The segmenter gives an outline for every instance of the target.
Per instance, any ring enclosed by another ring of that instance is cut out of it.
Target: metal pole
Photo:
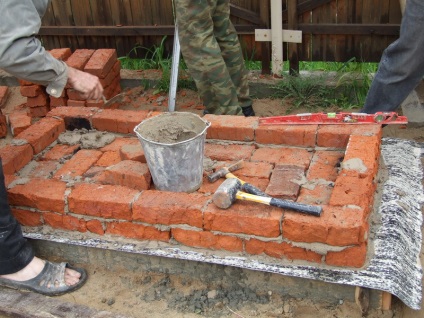
[[[169,98],[168,103],[168,108],[169,112],[171,112],[175,111],[176,97],[177,86],[178,80],[178,76],[180,57],[180,45],[178,35],[178,26],[176,23],[175,27],[174,40],[172,60],[172,66],[170,80]]]

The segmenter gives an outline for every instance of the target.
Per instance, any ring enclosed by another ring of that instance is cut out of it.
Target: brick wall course
[[[255,138],[256,142],[263,144],[270,144],[283,145],[305,147],[315,147],[316,141],[316,137],[318,125],[260,125],[255,131]]]
[[[137,239],[144,240],[152,240],[166,242],[170,241],[171,235],[170,230],[160,230],[152,226],[146,226],[141,224],[137,224],[126,222],[111,222],[107,224],[106,234],[119,235],[124,237]]]
[[[16,138],[24,140],[28,142],[32,147],[35,155],[39,153],[52,143],[57,140],[59,134],[65,131],[64,121],[56,118],[44,118],[39,121],[35,123],[25,130],[19,134]]]
[[[11,205],[22,206],[39,209],[41,211],[48,211],[64,213],[65,205],[65,194],[66,184],[60,181],[51,179],[31,179],[24,184],[18,184],[8,190],[8,200]]]
[[[243,241],[239,238],[211,233],[206,231],[197,231],[181,229],[177,228],[173,228],[171,231],[173,237],[176,241],[188,246],[206,248],[214,250],[224,250],[234,252],[241,252],[243,249]]]
[[[133,219],[137,221],[153,224],[171,225],[174,224],[184,224],[202,229],[203,221],[202,210],[209,198],[197,193],[178,193],[159,191],[144,191],[133,204]]]
[[[29,144],[17,145],[12,145],[10,144],[0,149],[0,155],[2,162],[4,174],[13,174],[17,172],[21,169],[32,160],[34,152],[33,148]]]
[[[18,112],[13,112],[9,114],[8,119],[9,117],[9,125],[13,136],[16,136],[26,129],[31,126],[32,122],[32,120],[30,116],[25,112],[21,111],[16,111]]]
[[[100,78],[105,78],[110,70],[113,68],[117,59],[117,55],[116,50],[112,49],[97,49],[93,54],[85,66],[83,70],[87,72],[97,76]]]
[[[210,139],[228,140],[237,141],[249,142],[254,140],[254,134],[255,128],[258,124],[258,119],[254,117],[230,116],[225,116],[213,115],[209,114],[204,116],[204,119],[210,122],[211,124],[207,131],[207,138]]]
[[[72,190],[68,197],[69,212],[79,214],[105,218],[107,219],[128,220],[132,220],[132,215],[131,206],[136,197],[139,193],[139,191],[125,187],[110,185],[86,184],[77,184]]]
[[[257,118],[208,115],[215,130],[207,137],[205,155],[214,165],[214,170],[241,159],[245,160],[243,168],[233,172],[236,176],[265,190],[276,188],[287,197],[299,202],[324,205],[323,215],[317,217],[246,201],[237,201],[227,210],[218,209],[212,202],[212,195],[225,178],[210,184],[205,176],[213,170],[206,169],[201,187],[197,192],[191,194],[156,191],[151,181],[141,182],[147,169],[134,175],[145,160],[141,145],[133,130],[144,119],[161,113],[64,106],[56,108],[49,112],[38,127],[31,126],[21,133],[29,144],[0,149],[8,182],[12,187],[9,191],[15,203],[12,205],[34,210],[37,215],[27,222],[34,224],[41,222],[51,227],[69,231],[89,232],[98,235],[114,235],[141,240],[155,240],[195,248],[202,248],[292,260],[299,260],[343,267],[362,267],[366,260],[368,231],[368,218],[376,185],[374,181],[378,168],[381,127],[372,125],[354,125],[342,127],[340,140],[336,142],[334,125],[260,126]],[[81,180],[71,187],[64,183],[62,206],[53,210],[54,201],[38,206],[33,201],[38,201],[41,194],[24,191],[12,183],[14,174],[31,160],[36,152],[43,152],[37,159],[36,170],[26,174],[32,178],[51,175],[54,167],[58,167],[55,177],[47,180],[59,182],[59,175],[66,175],[71,180]],[[90,128],[126,135],[117,137],[111,144],[96,150],[79,149],[79,146],[67,146],[55,144],[59,132],[82,124],[88,124]],[[287,166],[297,173],[291,176],[278,176],[280,170]],[[17,153],[24,154],[24,160],[16,161]],[[313,246],[316,242],[323,245],[318,252]],[[80,182],[88,177],[90,183]],[[19,212],[24,215],[30,212]]]
[[[271,208],[265,210],[263,205],[250,202],[240,201],[236,201],[229,209],[223,210],[218,208],[213,204],[209,204],[204,212],[204,229],[211,231],[217,231],[225,233],[232,233],[252,235],[271,238],[279,237],[281,234],[281,221],[283,217],[283,211],[280,209],[271,207]]]
[[[32,211],[14,208],[13,207],[12,212],[12,213],[19,223],[20,224],[24,226],[39,226],[43,225],[42,217],[41,212]]]

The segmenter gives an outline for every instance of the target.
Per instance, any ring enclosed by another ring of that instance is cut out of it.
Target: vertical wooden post
[[[295,75],[299,74],[299,66],[298,51],[298,47],[297,43],[288,43],[288,53],[289,67],[289,71],[290,75]],[[297,1],[298,0],[288,0],[287,7],[288,5],[288,29],[292,30],[296,30],[298,27]]]
[[[268,42],[262,42],[261,46],[262,66],[262,74],[271,74],[271,56],[270,43]],[[268,29],[270,26],[270,2],[268,1],[260,1],[260,17],[263,23],[263,26]]]
[[[281,76],[283,68],[283,46],[282,23],[282,0],[271,0],[271,19],[272,57],[272,72],[274,76]]]

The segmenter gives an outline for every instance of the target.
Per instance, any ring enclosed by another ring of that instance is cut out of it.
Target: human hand
[[[86,99],[94,100],[98,100],[102,97],[103,93],[103,88],[98,77],[94,75],[76,69],[69,66],[68,73],[68,83],[76,90],[80,92],[82,97]]]

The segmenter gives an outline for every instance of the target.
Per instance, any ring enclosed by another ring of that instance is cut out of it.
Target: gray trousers
[[[367,113],[374,113],[380,111],[395,111],[418,84],[422,81],[424,74],[424,0],[407,0],[406,5],[405,12],[402,20],[399,38],[385,49],[382,55],[378,70],[372,83],[366,99],[364,107],[361,111]]]

